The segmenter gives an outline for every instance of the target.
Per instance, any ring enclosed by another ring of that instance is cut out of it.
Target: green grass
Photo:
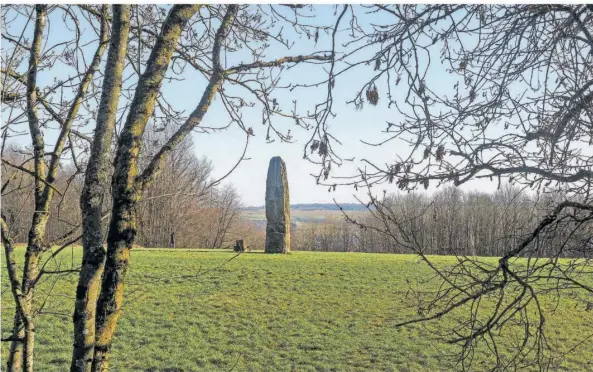
[[[453,324],[438,323],[397,328],[392,325],[415,315],[411,309],[404,309],[403,299],[408,288],[406,282],[427,277],[431,272],[413,256],[377,254],[299,252],[286,255],[244,254],[228,262],[234,256],[232,252],[151,250],[133,250],[124,310],[113,347],[112,371],[230,371],[269,371],[442,371],[456,368],[447,355],[457,349],[436,338],[431,331]],[[71,316],[77,276],[70,276],[59,281],[45,310],[52,314],[41,315],[37,321],[36,371],[66,371],[69,365],[72,340]],[[569,350],[576,341],[575,335],[592,333],[593,316],[567,300],[548,319],[550,343],[560,352]],[[559,370],[592,370],[593,348],[589,343],[566,357]],[[3,268],[2,273],[2,337],[8,336],[14,307]],[[484,370],[493,361],[479,351],[475,370]],[[74,249],[74,262],[80,262],[79,251]],[[436,260],[443,265],[451,259],[440,257]],[[6,343],[2,349],[3,364],[7,354]],[[72,252],[62,254],[64,260],[70,260]],[[47,290],[51,283],[46,281],[41,288]]]

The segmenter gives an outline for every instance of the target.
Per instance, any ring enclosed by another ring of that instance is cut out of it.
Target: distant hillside
[[[334,204],[330,203],[314,203],[310,204],[291,204],[291,210],[310,211],[324,210],[327,211],[338,211],[339,207]],[[340,205],[344,210],[349,211],[361,211],[366,209],[364,205],[362,205],[355,203],[345,203]],[[242,210],[247,211],[260,210],[266,208],[263,206],[252,206],[248,207],[242,208]]]

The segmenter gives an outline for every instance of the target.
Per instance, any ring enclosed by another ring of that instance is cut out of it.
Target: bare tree
[[[74,326],[74,343],[71,370],[88,370],[93,357],[93,346],[95,342],[95,328],[96,306],[100,290],[100,284],[105,258],[103,243],[103,233],[101,219],[103,199],[106,193],[104,186],[109,183],[107,169],[119,98],[121,90],[130,23],[130,6],[122,5],[114,5],[113,12],[112,31],[104,80],[98,117],[85,179],[84,188],[80,198],[83,232],[83,260],[76,295],[75,309],[73,318]],[[100,16],[101,22],[106,28],[107,20],[107,6],[103,6]]]
[[[139,245],[146,247],[166,247],[170,245],[171,235],[175,237],[176,245],[185,248],[220,248],[227,243],[227,236],[238,220],[239,197],[233,187],[218,185],[212,186],[212,180],[213,163],[205,157],[199,158],[194,154],[195,148],[192,138],[188,137],[177,146],[163,163],[161,171],[152,184],[147,187],[137,208],[138,214],[139,228],[137,241]],[[147,132],[140,157],[140,169],[144,169],[150,159],[160,148],[176,128],[167,127],[166,129],[156,132]]]
[[[132,95],[124,108],[127,116],[118,135],[111,194],[112,206],[107,239],[106,260],[85,260],[81,273],[81,279],[103,277],[96,310],[91,310],[86,306],[78,306],[75,312],[77,341],[74,350],[71,371],[108,370],[108,355],[118,319],[122,312],[124,281],[128,265],[130,252],[137,235],[137,206],[148,187],[154,183],[166,160],[191,131],[199,127],[215,97],[219,97],[231,121],[244,130],[247,139],[254,134],[253,129],[246,126],[242,118],[241,109],[256,105],[244,99],[245,93],[261,105],[263,121],[270,132],[287,142],[291,139],[290,132],[284,134],[273,125],[272,117],[286,118],[301,126],[307,127],[306,122],[316,120],[313,114],[300,115],[295,106],[287,113],[270,94],[279,86],[279,76],[273,72],[278,68],[304,63],[325,63],[332,60],[333,54],[320,51],[308,55],[288,56],[270,60],[262,59],[269,43],[273,41],[288,48],[289,44],[281,35],[272,33],[277,22],[285,23],[298,32],[320,29],[298,22],[298,7],[287,7],[297,20],[291,20],[273,7],[270,14],[260,7],[230,5],[224,6],[174,5],[167,12],[157,7],[133,7],[132,11],[150,21],[150,26],[137,20],[141,17],[131,17],[130,35],[139,41],[136,50],[132,51],[130,67],[136,71],[137,83],[122,91],[125,98],[128,93]],[[185,118],[172,108],[162,94],[161,89],[170,65],[174,69],[189,66],[207,78],[207,83],[196,109]],[[155,124],[179,123],[178,127],[153,156],[147,159],[147,166],[141,171],[139,166],[142,140],[148,123],[152,118]],[[243,47],[250,51],[254,62],[233,64],[228,56]],[[91,292],[97,288],[82,281],[76,298],[83,299],[92,307]],[[91,14],[102,19],[107,18],[94,7],[83,7]],[[92,246],[99,247],[101,243],[99,234],[94,234]],[[229,84],[245,91],[236,96]],[[116,30],[118,19],[112,16],[112,28]],[[220,242],[225,236],[220,231],[215,243]],[[83,215],[88,214],[88,207],[82,202]],[[221,129],[201,127],[206,132]],[[232,216],[225,212],[226,221],[232,220]],[[144,51],[149,51],[148,59],[144,59]],[[99,147],[95,136],[93,148]],[[82,335],[94,334],[94,339],[87,337]],[[88,167],[95,167],[90,159]],[[218,184],[218,179],[207,186]],[[228,57],[223,60],[223,50]]]
[[[65,42],[59,42],[48,37],[48,13],[62,13],[63,21],[76,23],[76,17],[69,7],[37,5],[35,6],[3,6],[3,38],[10,47],[3,49],[2,62],[2,92],[3,112],[7,112],[2,128],[2,140],[3,164],[27,174],[33,179],[34,209],[29,229],[24,266],[21,279],[16,268],[10,226],[2,215],[2,232],[12,292],[17,306],[10,351],[6,369],[32,371],[35,329],[34,318],[38,310],[34,306],[34,294],[35,286],[46,272],[42,255],[55,245],[70,241],[76,232],[75,228],[63,236],[50,241],[45,238],[54,194],[62,195],[66,191],[55,188],[61,159],[69,155],[76,166],[76,141],[73,137],[75,122],[91,115],[85,105],[96,93],[92,83],[98,70],[106,44],[107,32],[106,25],[99,26],[95,23],[90,24],[97,38],[90,63],[86,64],[83,55],[91,50],[81,44],[79,28],[73,32],[78,36]],[[9,139],[21,133],[20,126],[27,125],[32,151],[22,164],[14,164],[4,157],[4,150]],[[55,79],[52,85],[40,88],[37,76],[50,68],[63,68],[71,73],[71,77],[61,80]],[[12,20],[23,14],[29,22],[16,32],[5,27]],[[55,141],[49,150],[46,142],[46,130],[55,132]],[[70,89],[75,92],[66,99],[63,92]],[[3,186],[3,192],[12,180],[9,176]],[[50,254],[50,259],[55,256],[55,251]],[[32,38],[26,36],[29,31]]]
[[[449,186],[438,190],[430,196],[417,192],[390,194],[385,195],[381,202],[401,221],[410,221],[405,229],[406,233],[414,236],[423,253],[429,255],[460,255],[490,257],[504,255],[508,248],[530,234],[540,219],[544,217],[549,202],[513,186],[507,185],[493,193],[474,191],[466,192],[453,186]],[[348,223],[342,218],[337,218],[331,210],[323,221],[303,221],[298,224],[294,236],[296,250],[346,251],[365,252],[409,253],[408,246],[399,244],[388,236],[380,232],[382,220],[374,215],[374,211],[348,211],[348,217],[358,223]],[[561,257],[582,258],[583,254],[575,240],[566,245]],[[559,243],[560,239],[546,239],[538,242],[540,252],[545,256],[554,251],[554,246]],[[363,225],[369,228],[361,228],[356,225]]]
[[[487,344],[496,356],[496,368],[510,369],[532,363],[526,355],[534,355],[542,368],[550,361],[545,335],[546,306],[539,299],[543,293],[556,293],[560,296],[578,292],[591,295],[592,290],[583,279],[592,272],[588,260],[559,261],[567,246],[579,245],[582,256],[591,254],[591,241],[576,239],[589,229],[593,217],[590,191],[593,161],[590,146],[593,141],[591,101],[593,97],[592,47],[593,9],[590,5],[372,5],[362,12],[385,15],[387,21],[370,25],[358,23],[360,12],[353,7],[349,8],[356,48],[345,52],[333,75],[338,76],[358,66],[371,65],[372,77],[356,93],[351,102],[356,106],[384,104],[394,108],[399,119],[387,122],[384,140],[371,146],[387,145],[402,149],[398,161],[381,163],[364,158],[358,174],[328,180],[331,164],[339,162],[331,146],[311,140],[311,151],[317,150],[323,166],[317,180],[327,186],[371,187],[383,183],[395,183],[402,191],[451,184],[458,186],[475,179],[489,179],[501,185],[506,182],[528,188],[537,194],[562,195],[562,200],[551,198],[547,210],[528,235],[517,239],[503,251],[497,265],[490,266],[474,258],[460,257],[457,265],[443,270],[432,265],[443,283],[441,290],[418,309],[422,315],[417,321],[427,321],[447,316],[456,308],[469,309],[467,319],[451,332],[450,341],[461,346],[462,367],[470,367],[475,345]],[[383,222],[382,233],[423,256],[421,237],[413,227],[414,221],[399,220],[392,207],[381,198],[369,193],[373,213]],[[503,358],[497,342],[499,331],[513,324],[523,329],[523,342],[513,350],[511,358]],[[556,239],[554,245],[538,244],[548,239]],[[452,226],[457,226],[456,215],[451,215]],[[458,237],[447,233],[453,239],[447,244],[454,244]],[[332,80],[327,80],[328,90],[332,91]],[[485,302],[494,303],[493,307],[480,306]],[[507,214],[504,224],[513,225]],[[532,257],[524,262],[517,257]],[[323,140],[332,142],[328,134]]]
[[[200,246],[216,248],[229,247],[233,238],[228,236],[234,227],[237,221],[240,207],[238,194],[233,186],[227,186],[220,189],[215,189],[211,190],[204,201],[203,206],[204,210],[210,217],[204,220],[205,224],[199,229],[204,232],[200,237]]]

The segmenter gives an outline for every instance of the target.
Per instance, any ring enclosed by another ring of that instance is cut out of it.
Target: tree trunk
[[[25,257],[25,263],[22,289],[24,296],[24,302],[22,308],[22,318],[24,325],[24,348],[23,371],[28,372],[33,372],[33,360],[35,333],[35,329],[33,321],[33,299],[35,282],[39,273],[38,267],[42,250],[42,238],[45,234],[49,214],[48,203],[41,203],[36,203],[36,210],[33,217],[27,250]],[[15,322],[19,315],[15,314]]]
[[[164,160],[171,152],[196,126],[200,124],[222,81],[222,68],[220,62],[220,51],[222,43],[238,10],[238,6],[230,5],[216,34],[213,49],[213,61],[214,71],[198,105],[186,121],[157,153],[142,174],[138,177],[138,159],[143,133],[154,106],[154,102],[181,31],[193,14],[199,10],[200,4],[190,6],[174,6],[169,14],[149,59],[145,72],[140,79],[130,111],[119,140],[112,186],[113,205],[107,242],[108,248],[107,256],[97,311],[95,352],[92,371],[101,372],[109,369],[109,352],[118,319],[121,315],[124,290],[124,281],[131,249],[136,236],[137,226],[136,206],[146,188],[156,177]]]
[[[30,50],[29,66],[26,79],[27,92],[26,101],[27,107],[26,111],[34,155],[34,171],[35,183],[34,190],[35,208],[29,231],[22,283],[19,289],[21,297],[16,297],[18,310],[15,314],[14,324],[16,336],[23,334],[22,339],[18,336],[11,346],[11,353],[8,359],[10,370],[21,370],[21,364],[25,371],[32,371],[35,335],[35,328],[33,320],[34,309],[33,304],[35,286],[39,276],[39,262],[44,249],[43,241],[46,235],[54,190],[53,185],[56,179],[61,157],[72,126],[92,79],[100,64],[106,38],[106,27],[101,30],[101,42],[90,66],[84,75],[72,104],[65,120],[55,118],[61,124],[61,129],[52,152],[46,154],[43,132],[41,130],[37,110],[38,102],[37,74],[41,56],[41,49],[43,42],[43,34],[46,23],[47,5],[35,5],[36,16],[33,40]],[[48,167],[46,160],[46,155],[51,157]],[[11,278],[11,284],[15,282]]]
[[[7,362],[7,371],[21,371],[23,365],[24,345],[23,341],[25,336],[22,309],[24,306],[24,297],[22,291],[21,283],[18,276],[14,251],[14,247],[12,238],[4,217],[2,216],[1,224],[2,240],[4,248],[6,265],[12,293],[16,304],[14,323],[12,336],[13,338]]]
[[[109,163],[108,157],[115,123],[127,48],[130,23],[130,5],[113,5],[112,33],[96,127],[84,185],[80,200],[82,214],[83,246],[83,261],[76,293],[75,311],[73,316],[74,330],[74,342],[71,366],[71,371],[87,372],[91,370],[95,343],[95,323],[97,303],[104,265],[105,253],[103,245],[102,214],[103,198],[106,192],[104,185],[108,183],[107,167]],[[102,29],[107,29],[107,6],[103,6]]]
[[[119,140],[115,163],[115,170],[112,183],[112,194],[113,204],[107,242],[107,255],[101,290],[97,307],[95,329],[95,346],[92,371],[106,371],[109,367],[108,355],[117,321],[120,316],[124,290],[124,281],[129,256],[136,234],[136,217],[135,206],[142,192],[136,185],[137,170],[142,137],[148,120],[154,109],[154,104],[173,53],[183,29],[189,20],[199,9],[201,5],[175,5],[171,9],[154,46],[144,72],[140,78],[131,107]]]
[[[43,135],[40,130],[37,112],[37,96],[36,85],[37,69],[39,62],[47,9],[46,5],[36,5],[36,18],[33,41],[30,52],[28,77],[27,78],[27,117],[34,151],[35,183],[35,208],[29,233],[23,277],[21,286],[22,298],[20,305],[21,314],[15,312],[14,325],[22,321],[24,326],[23,340],[14,340],[10,350],[18,353],[22,352],[22,366],[25,372],[33,371],[34,329],[32,313],[34,285],[38,274],[38,265],[42,248],[41,243],[44,236],[48,218],[49,210],[48,196],[51,197],[52,191],[51,187],[46,193],[46,185],[39,179],[45,179],[46,169],[44,158],[44,144]],[[13,371],[21,371],[21,366],[15,363],[18,358],[8,357],[14,362],[11,366]],[[22,342],[22,346],[17,344]]]
[[[236,240],[236,243],[234,247],[234,251],[237,252],[246,252],[246,249],[243,238],[238,240]]]
[[[92,370],[96,372],[103,372],[109,370],[109,362],[108,358],[112,340],[116,327],[117,322],[122,313],[122,308],[124,289],[124,280],[128,265],[131,250],[136,234],[136,217],[134,206],[130,199],[118,200],[114,205],[107,243],[108,249],[100,296],[97,307],[96,326],[96,340]]]
[[[23,362],[24,370],[26,372],[33,372],[34,351],[35,335],[35,328],[33,322],[26,322],[25,327],[25,335],[24,356],[25,358]],[[31,306],[28,310],[30,312],[31,310]]]
[[[198,105],[186,121],[151,160],[144,172],[138,177],[138,159],[142,138],[147,122],[154,108],[155,99],[171,59],[174,48],[186,23],[199,9],[201,5],[175,5],[171,10],[153,49],[144,73],[140,79],[128,116],[119,140],[112,185],[112,211],[107,242],[108,249],[100,296],[97,308],[95,352],[92,371],[106,371],[109,367],[109,352],[118,319],[121,315],[124,290],[124,281],[132,246],[136,237],[137,225],[136,206],[146,188],[156,177],[164,160],[179,143],[200,123],[220,86],[222,79],[222,69],[220,61],[220,49],[238,9],[237,5],[230,4],[215,37],[212,56],[214,71]]]
[[[7,361],[7,371],[9,372],[20,371],[22,367],[24,350],[24,345],[23,341],[25,333],[24,330],[24,325],[20,313],[20,309],[17,304],[15,311],[15,316],[12,336],[20,341],[12,341],[9,355]]]

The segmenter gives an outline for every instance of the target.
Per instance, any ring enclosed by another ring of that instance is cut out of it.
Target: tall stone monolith
[[[289,191],[286,167],[284,161],[279,157],[273,157],[270,161],[267,175],[265,205],[266,205],[266,217],[267,221],[266,232],[265,253],[286,253],[290,251],[290,212]]]

